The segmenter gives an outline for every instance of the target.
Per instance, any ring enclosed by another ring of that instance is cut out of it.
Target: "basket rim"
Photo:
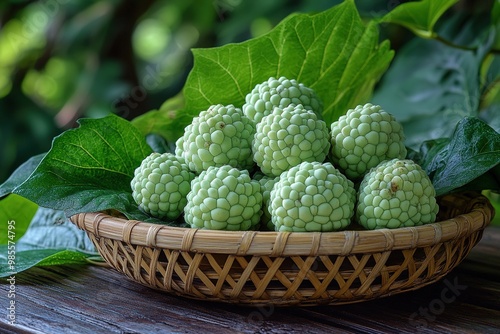
[[[248,255],[277,257],[278,256],[311,256],[334,255],[346,256],[351,254],[370,253],[426,247],[451,240],[463,238],[487,227],[495,211],[487,198],[480,194],[470,195],[468,206],[470,211],[452,218],[426,225],[393,229],[363,230],[350,230],[331,232],[287,232],[265,231],[225,231],[197,229],[186,227],[176,227],[120,218],[103,212],[90,212],[80,213],[70,217],[71,221],[81,229],[100,238],[116,240],[132,245],[189,252],[221,254],[227,254],[239,256]]]

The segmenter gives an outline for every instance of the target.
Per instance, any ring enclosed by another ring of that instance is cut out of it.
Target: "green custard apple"
[[[416,226],[435,222],[439,207],[436,201],[436,193],[430,178],[420,166],[411,160],[392,159],[381,163],[366,174],[360,185],[356,213],[356,218],[360,225],[368,229],[394,228]]]
[[[225,105],[218,104],[212,106],[205,111],[200,112],[185,129],[183,135],[177,140],[176,145],[175,154],[185,159],[190,169],[198,174],[212,166],[218,166],[229,165],[241,169],[250,169],[254,166],[252,150],[252,142],[255,131],[255,126],[253,122],[244,115],[240,108],[237,108],[232,105],[223,106]]]
[[[353,216],[356,198],[356,193],[353,182],[347,178],[329,162],[324,163],[316,162],[304,162],[291,168],[282,174],[270,193],[269,211],[276,231],[303,232],[324,232],[341,230],[349,225]]]
[[[293,105],[283,108],[275,108],[272,113],[264,117],[257,125],[253,143],[253,152],[254,160],[264,174],[273,177],[279,176],[283,172],[294,166],[299,164],[304,161],[324,161],[330,149],[330,137],[327,124],[323,120],[319,119],[315,113],[306,109],[301,105]]]
[[[161,154],[156,152],[151,154],[143,160],[140,166],[135,169],[134,176],[131,181],[132,195],[139,208],[150,215],[159,218],[175,219],[180,216],[187,202],[187,195],[191,189],[191,182],[194,178],[195,174],[191,172],[183,159],[178,157],[171,153],[165,153]]]
[[[331,155],[333,163],[349,178],[355,181],[360,179],[373,167],[377,166],[380,162],[394,158],[405,159],[407,152],[404,142],[405,137],[402,126],[393,116],[382,109],[381,106],[368,103],[364,105],[358,105],[356,108],[348,110],[347,113],[331,124]]]
[[[245,96],[245,104],[241,107],[246,116],[258,124],[263,117],[273,112],[275,107],[282,109],[291,104],[300,104],[306,109],[311,110],[317,114],[321,119],[322,111],[322,105],[321,101],[314,91],[314,90],[298,82],[294,79],[288,79],[283,76],[277,79],[273,77],[255,86],[253,90]]]
[[[185,208],[185,222],[193,228],[216,230],[253,230],[258,228],[262,211],[262,195],[259,181],[252,180],[247,170],[242,170],[226,165],[219,167],[210,166],[207,170],[200,173],[191,183],[191,190],[187,196],[187,204]]]

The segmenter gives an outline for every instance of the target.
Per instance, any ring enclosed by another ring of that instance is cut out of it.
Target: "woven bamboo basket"
[[[417,289],[441,279],[461,262],[481,238],[483,230],[491,220],[494,212],[488,200],[479,193],[462,193],[439,198],[440,210],[438,222],[428,225],[390,230],[350,230],[339,232],[314,233],[246,231],[214,231],[165,226],[126,219],[105,213],[81,213],[70,218],[78,227],[86,231],[102,256],[111,266],[133,280],[146,286],[193,299],[261,306],[271,304],[278,306],[310,306],[324,304],[344,304],[369,300]]]

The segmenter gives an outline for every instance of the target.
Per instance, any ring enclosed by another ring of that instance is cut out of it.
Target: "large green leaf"
[[[23,236],[26,231],[38,208],[36,204],[16,194],[10,194],[10,195],[1,200],[0,201],[0,245],[8,244],[8,241],[16,241]],[[13,227],[9,227],[10,224]]]
[[[490,191],[500,192],[500,164],[497,165],[483,174],[464,185],[460,187],[453,190],[458,192],[463,191],[471,191],[482,192],[487,190]]]
[[[421,155],[419,162],[429,175],[432,181],[438,195],[443,195],[466,185],[482,176],[486,178],[493,178],[495,182],[491,182],[487,188],[495,189],[499,180],[496,180],[497,170],[490,175],[486,175],[487,172],[493,170],[500,162],[500,134],[494,130],[484,122],[475,117],[467,117],[458,123],[454,132],[449,139],[436,141],[424,142],[420,151]]]
[[[31,222],[28,229],[16,245],[17,251],[22,251],[36,249],[69,249],[83,251],[89,253],[96,253],[95,247],[87,236],[85,231],[81,230],[67,218],[63,211],[40,207],[37,211]]]
[[[0,246],[0,277],[7,277],[26,270],[32,267],[37,266],[62,265],[65,264],[89,264],[88,258],[96,255],[86,254],[78,251],[62,249],[44,249],[28,250],[16,252],[16,262],[14,266],[8,264],[5,254],[7,254],[7,246]]]
[[[18,167],[4,183],[0,185],[0,198],[5,196],[11,193],[16,187],[22,183],[28,178],[38,165],[45,155],[45,153],[37,155],[32,157]]]
[[[40,207],[37,211],[30,223],[29,227],[22,237],[13,244],[5,245],[0,245],[0,277],[4,277],[28,269],[33,266],[64,264],[83,264],[88,263],[87,258],[99,256],[96,249],[84,231],[79,229],[67,219],[64,212]],[[9,262],[9,251],[16,256],[13,261]],[[15,233],[18,234],[18,224],[16,223]]]
[[[214,104],[233,104],[240,107],[244,102],[245,96],[258,84],[272,77],[284,76],[298,81],[313,88],[323,101],[325,121],[332,122],[349,109],[369,99],[374,85],[387,68],[393,56],[387,40],[379,44],[378,26],[374,22],[364,25],[352,0],[348,1],[317,14],[293,14],[286,18],[271,31],[263,36],[240,43],[205,49],[193,49],[194,64],[184,88],[185,107],[187,114],[194,115]]]
[[[417,38],[406,44],[398,53],[389,69],[374,94],[372,101],[380,105],[388,112],[394,115],[403,125],[406,137],[406,145],[416,149],[426,140],[449,137],[460,120],[468,116],[477,116],[480,103],[481,93],[479,75],[482,62],[486,53],[490,50],[493,36],[483,33],[481,23],[475,20],[469,21],[465,24],[459,21],[448,20],[440,32],[447,35],[455,35],[454,41],[465,45],[476,42],[480,42],[480,48],[474,52],[452,48],[436,41]]]
[[[81,212],[99,211],[112,208],[125,212],[132,212],[137,211],[131,197],[130,183],[135,169],[147,155],[152,152],[143,135],[129,122],[115,115],[111,115],[101,119],[80,119],[80,128],[68,130],[54,139],[52,147],[28,179],[13,191],[15,193],[29,199],[41,206],[65,211],[68,216]]]
[[[257,84],[272,76],[285,76],[296,79],[312,87],[324,101],[324,119],[330,122],[358,102],[368,99],[370,93],[370,89],[386,68],[392,58],[387,42],[378,47],[378,29],[372,24],[365,28],[352,1],[346,2],[327,11],[315,15],[299,14],[290,16],[269,33],[259,38],[238,44],[232,44],[218,48],[194,50],[195,63],[184,90],[188,110],[201,110],[215,103],[231,103],[239,105],[243,103],[245,95]]]
[[[411,30],[416,34],[422,37],[432,37],[434,32],[434,26],[443,13],[452,6],[458,2],[458,0],[442,0],[438,1],[432,0],[424,0],[420,1],[403,3],[399,5],[383,17],[381,18],[380,22],[388,22],[401,25]]]

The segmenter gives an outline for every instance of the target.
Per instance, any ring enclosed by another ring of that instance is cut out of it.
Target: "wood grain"
[[[16,325],[10,325],[6,317],[8,283],[2,279],[0,287],[1,314],[0,323],[0,333],[49,333],[53,334],[122,333],[332,333],[500,333],[500,227],[487,227],[481,241],[461,264],[441,281],[415,291],[351,305],[298,308],[290,307],[284,308],[268,307],[256,308],[191,300],[156,291],[129,280],[112,269],[96,266],[67,266],[36,268],[16,275]]]

